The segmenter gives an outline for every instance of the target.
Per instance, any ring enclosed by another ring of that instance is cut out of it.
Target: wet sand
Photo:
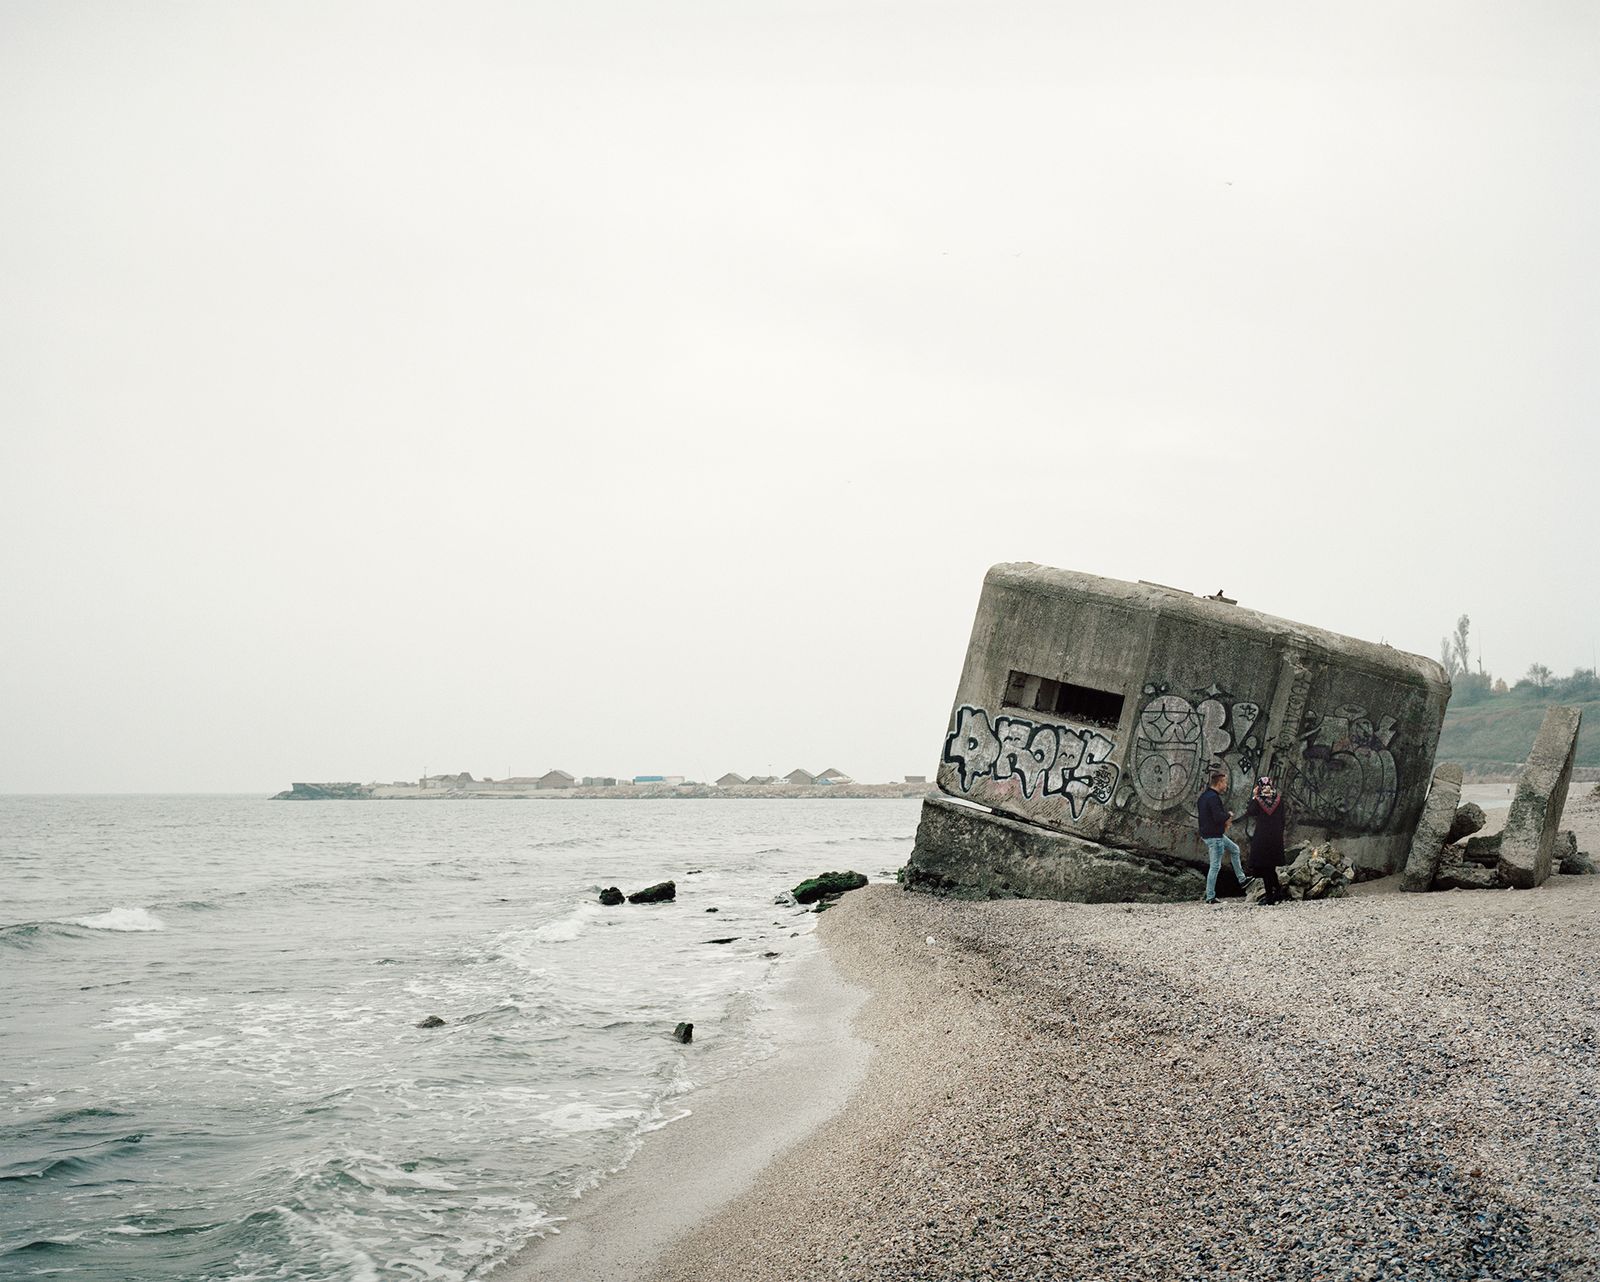
[[[697,1114],[706,1128],[697,1143],[668,1127],[615,1183],[621,1191],[570,1239],[571,1264],[507,1276],[770,1282],[1000,1278],[1568,1279],[1600,1277],[1600,877],[1555,877],[1542,889],[1404,895],[1386,878],[1345,899],[1269,907],[948,902],[879,885],[847,896],[818,926],[839,975],[870,992],[853,1025],[873,1051],[863,1076],[835,1019],[830,1043],[853,1069],[832,1074],[834,1053],[812,1058],[811,1067],[735,1088]],[[1576,785],[1566,814],[1582,848],[1600,855],[1600,799]],[[683,1180],[699,1171],[711,1191],[689,1194]],[[772,1112],[794,1125],[766,1131]],[[741,1151],[746,1131],[766,1138]]]
[[[839,1114],[757,1179],[746,1194],[676,1244],[647,1276],[657,1281],[1032,1278],[1595,1278],[1600,1262],[1600,877],[1555,877],[1542,889],[1406,895],[1372,882],[1348,899],[1270,908],[939,901],[880,885],[848,897],[820,926],[841,971],[873,992],[856,1024],[875,1050],[865,1083]],[[1566,811],[1584,849],[1600,854],[1600,801],[1579,785]]]
[[[750,1187],[762,1170],[835,1113],[841,1101],[849,1099],[864,1077],[870,1047],[851,1032],[851,1022],[868,994],[843,980],[826,951],[819,950],[793,964],[777,998],[779,1041],[774,1054],[740,1079],[713,1085],[689,1097],[690,1115],[648,1136],[632,1162],[575,1204],[560,1231],[534,1244],[494,1276],[507,1282],[637,1282],[670,1243],[713,1215]]]

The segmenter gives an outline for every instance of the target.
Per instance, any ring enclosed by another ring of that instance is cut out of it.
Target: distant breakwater
[[[933,795],[933,786],[926,783],[904,783],[825,785],[737,785],[722,787],[704,784],[659,785],[623,785],[561,789],[504,787],[490,784],[447,788],[423,788],[413,785],[364,784],[351,782],[295,783],[290,789],[274,794],[271,799],[304,801],[391,800],[429,801],[444,800],[648,800],[671,799],[835,799],[914,798]]]

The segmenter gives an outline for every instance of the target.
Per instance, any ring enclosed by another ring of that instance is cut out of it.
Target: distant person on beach
[[[1265,891],[1263,903],[1269,905],[1280,902],[1286,897],[1278,880],[1277,868],[1284,860],[1287,810],[1282,794],[1272,777],[1262,776],[1256,782],[1244,818],[1255,820],[1250,839],[1249,871],[1263,879]]]
[[[1208,775],[1208,786],[1197,802],[1199,834],[1210,855],[1204,902],[1211,905],[1216,903],[1216,884],[1225,851],[1229,854],[1235,874],[1242,888],[1248,880],[1241,864],[1239,846],[1226,835],[1233,820],[1222,797],[1228,786],[1229,776],[1226,769],[1214,768]]]

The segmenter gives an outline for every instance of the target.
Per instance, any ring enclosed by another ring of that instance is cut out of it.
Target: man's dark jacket
[[[1208,787],[1201,795],[1197,803],[1199,834],[1202,838],[1224,837],[1228,812],[1221,796],[1214,790]]]

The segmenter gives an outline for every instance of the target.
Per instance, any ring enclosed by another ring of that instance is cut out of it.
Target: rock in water
[[[681,1022],[676,1025],[672,1035],[675,1040],[684,1044],[692,1043],[694,1026],[692,1022]]]
[[[616,906],[622,904],[626,899],[620,888],[613,886],[602,889],[599,896],[599,903],[603,906]]]
[[[1458,808],[1445,840],[1445,845],[1453,845],[1473,834],[1479,832],[1486,824],[1486,815],[1482,808],[1475,803],[1468,802]]]
[[[1519,778],[1502,837],[1497,872],[1502,883],[1525,890],[1542,884],[1550,875],[1554,843],[1570,782],[1581,719],[1581,709],[1554,704],[1546,712],[1544,721]]]
[[[793,889],[792,893],[796,904],[810,904],[826,896],[834,896],[866,886],[868,881],[864,875],[854,871],[841,872],[829,871],[803,881]]]
[[[629,903],[637,904],[675,901],[676,890],[674,881],[669,880],[664,882],[655,884],[644,889],[630,894],[626,897]]]
[[[1433,884],[1447,836],[1457,815],[1463,772],[1459,764],[1444,763],[1435,770],[1421,817],[1416,827],[1401,881],[1402,890],[1417,892],[1427,891]]]
[[[430,1015],[417,1023],[416,1027],[423,1029],[430,1029],[444,1026],[447,1023],[444,1019],[436,1015]]]

